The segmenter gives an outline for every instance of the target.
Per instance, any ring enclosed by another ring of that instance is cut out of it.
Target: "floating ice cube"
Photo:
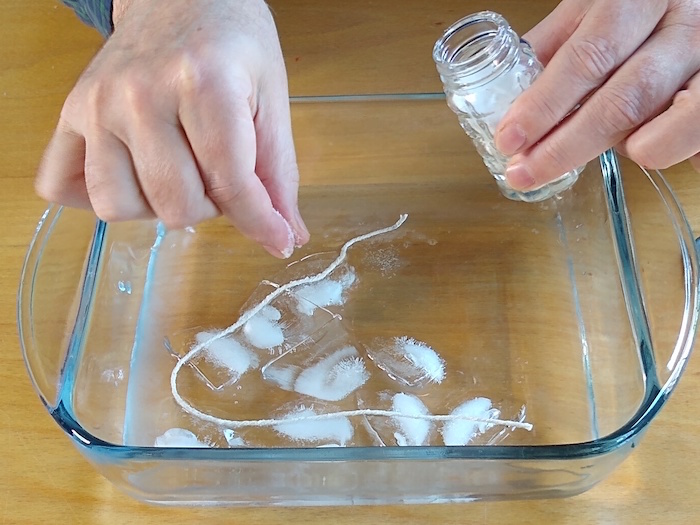
[[[259,363],[258,356],[253,352],[235,339],[230,337],[223,337],[207,343],[210,340],[217,335],[217,332],[209,331],[204,331],[197,334],[195,337],[197,344],[207,344],[203,351],[203,355],[207,361],[214,365],[226,368],[233,375],[241,376],[249,370],[257,367]]]
[[[478,434],[482,434],[494,426],[492,424],[484,422],[471,421],[467,419],[455,419],[446,421],[441,431],[443,438],[444,444],[448,446],[462,446],[466,445],[475,438]],[[488,398],[478,397],[461,404],[452,411],[451,415],[470,417],[481,419],[499,418],[500,412],[497,408],[492,408],[492,403]]]
[[[318,282],[301,286],[294,290],[294,294],[299,298],[298,304],[298,308],[300,312],[306,315],[312,315],[315,309],[319,307],[339,306],[344,304],[344,293],[356,280],[356,276],[353,269],[349,268],[342,274],[338,275],[337,270],[334,275]]]
[[[366,369],[364,361],[355,348],[351,346],[347,346],[319,360],[311,366],[300,371],[294,383],[294,390],[299,393],[311,396],[325,401],[339,401],[362,386],[369,378],[369,374]]]
[[[281,317],[280,312],[273,307],[268,306],[250,319],[243,327],[243,333],[250,344],[259,349],[270,349],[282,345],[285,340],[284,332],[278,322]]]
[[[258,349],[264,349],[274,353],[281,354],[288,350],[292,350],[303,343],[330,322],[339,317],[324,308],[318,308],[314,305],[309,304],[310,316],[299,312],[299,303],[307,301],[288,291],[280,295],[273,300],[252,318],[240,329],[240,338]],[[266,280],[256,288],[241,310],[241,315],[256,306],[280,286]],[[238,336],[238,331],[233,334]]]
[[[367,430],[377,446],[423,446],[429,444],[431,433],[434,427],[434,423],[426,419],[417,419],[398,416],[393,417],[369,416],[365,420]],[[376,408],[413,416],[428,416],[430,412],[423,402],[416,396],[403,393],[379,392],[376,400],[364,398],[359,401],[360,408]]]
[[[320,420],[303,420],[306,418],[318,415],[323,412],[315,410],[313,406],[307,407],[299,405],[280,419],[294,420],[289,422],[282,422],[275,426],[274,430],[280,434],[296,442],[311,443],[317,446],[329,446],[333,445],[344,446],[353,439],[354,431],[353,427],[349,419],[343,416]]]
[[[338,319],[334,319],[313,333],[302,343],[274,358],[262,367],[262,375],[265,380],[284,390],[294,391],[328,401],[337,401],[346,397],[366,382],[370,378],[364,361],[357,350],[351,343],[347,333]]]
[[[188,430],[180,428],[171,428],[163,434],[155,439],[154,446],[157,447],[173,447],[196,448],[208,448],[207,444],[200,441],[195,434]]]
[[[432,426],[432,422],[424,419],[416,419],[401,417],[392,417],[401,431],[394,433],[398,446],[422,446],[427,444]],[[392,406],[393,411],[408,415],[418,416],[429,415],[428,409],[418,397],[411,395],[402,393],[398,393],[393,397]]]
[[[406,386],[424,386],[430,383],[441,383],[445,377],[445,365],[441,357],[428,345],[405,336],[388,339],[379,338],[366,347],[367,355],[379,368],[383,370],[393,379]]]

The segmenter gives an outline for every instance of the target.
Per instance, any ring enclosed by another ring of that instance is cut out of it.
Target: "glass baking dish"
[[[698,263],[691,228],[661,173],[643,170],[609,151],[589,164],[574,187],[542,203],[513,202],[503,197],[439,94],[296,98],[291,109],[302,184],[299,203],[313,239],[287,261],[274,260],[221,218],[180,231],[167,231],[155,222],[105,224],[86,211],[51,206],[42,217],[28,251],[19,289],[18,313],[20,337],[29,374],[47,410],[85,457],[109,480],[136,499],[166,505],[324,505],[449,502],[567,496],[585,491],[610,473],[632,451],[673,390],[691,352],[698,319]],[[320,283],[337,288],[285,288],[285,283],[321,272],[337,259],[347,240],[392,226],[396,228],[350,245],[341,264]],[[269,327],[251,336],[249,324],[215,341],[210,339],[272,293],[273,299],[255,318]],[[176,392],[189,411],[174,397],[170,377],[177,366]]]

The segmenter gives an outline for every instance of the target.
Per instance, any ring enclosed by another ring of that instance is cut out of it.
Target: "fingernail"
[[[522,128],[516,124],[510,124],[500,129],[496,135],[496,147],[501,153],[507,156],[513,155],[519,152],[526,142],[527,138]]]
[[[271,246],[267,245],[263,245],[263,247],[266,251],[272,255],[277,258],[283,259],[287,259],[291,254],[287,255],[279,250]]]
[[[269,245],[264,245],[264,248],[271,254],[285,259],[290,257],[293,253],[296,242],[295,234],[290,224],[279,211],[273,208],[274,213],[283,223],[286,229],[286,238],[283,245],[280,245],[277,249]]]
[[[308,241],[310,234],[301,215],[299,210],[296,208],[295,215],[295,222],[297,227],[297,231],[295,231],[295,239],[296,247],[300,247]]]
[[[506,169],[506,180],[510,187],[516,190],[526,190],[534,186],[536,182],[534,178],[530,173],[526,166],[522,164],[515,164]]]

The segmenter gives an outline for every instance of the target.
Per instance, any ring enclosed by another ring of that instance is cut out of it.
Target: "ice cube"
[[[404,336],[391,338],[378,338],[365,347],[368,356],[379,368],[383,370],[394,380],[406,386],[417,387],[425,386],[430,383],[441,383],[446,376],[444,360],[429,345]]]
[[[364,361],[356,349],[352,346],[347,346],[335,352],[320,359],[314,364],[302,370],[297,377],[294,383],[294,390],[299,393],[311,396],[325,401],[338,401],[345,398],[363,385],[369,378],[369,374],[366,369]]]
[[[299,298],[297,307],[301,313],[307,315],[312,315],[315,309],[320,307],[325,308],[331,306],[338,306],[343,305],[345,300],[344,293],[356,282],[356,276],[353,269],[346,266],[335,270],[332,275],[320,281],[298,287],[292,292]]]
[[[365,418],[365,425],[368,432],[373,439],[375,445],[384,446],[424,446],[429,444],[431,434],[434,428],[434,423],[427,419],[419,419],[397,416],[392,417],[376,416],[369,416]],[[428,416],[430,412],[423,402],[416,396],[410,394],[389,392],[378,393],[376,402],[369,399],[360,399],[360,408],[376,408],[413,416]]]
[[[300,301],[306,302],[288,290],[276,297],[241,328],[241,337],[257,348],[267,350],[271,353],[281,354],[298,346],[303,343],[330,322],[339,317],[324,308],[318,308],[314,305],[310,305],[311,315],[301,314],[299,310]],[[264,281],[256,289],[241,310],[241,315],[256,307],[280,286],[268,281]]]
[[[400,417],[392,417],[399,429],[394,435],[399,446],[422,446],[427,444],[432,425],[431,420]],[[393,397],[392,404],[392,411],[408,415],[419,416],[429,415],[429,411],[419,398],[410,394],[398,393]]]
[[[154,446],[157,447],[173,447],[196,448],[208,448],[207,444],[200,441],[194,433],[188,430],[181,428],[171,428],[163,434],[155,439]]]
[[[347,333],[339,322],[328,324],[299,346],[273,359],[262,367],[263,378],[281,389],[296,392],[327,401],[338,401],[345,398],[364,384],[369,378],[369,373],[366,368],[364,360],[350,341]]]
[[[468,419],[454,419],[445,422],[441,431],[445,446],[462,446],[466,445],[474,439],[477,435],[482,434],[494,426],[493,424],[482,422],[472,421]],[[497,408],[492,408],[492,404],[489,399],[482,397],[478,397],[471,400],[464,402],[453,410],[449,415],[471,417],[479,419],[484,419],[499,418],[500,412]]]
[[[217,335],[217,332],[209,331],[204,331],[197,334],[195,337],[197,344],[206,344],[203,353],[204,358],[213,365],[225,368],[231,375],[239,377],[251,369],[257,368],[259,364],[258,356],[252,351],[234,338],[228,336],[207,342]]]
[[[281,317],[279,310],[268,305],[248,321],[242,328],[243,333],[248,342],[253,346],[260,349],[270,349],[282,345],[286,339],[282,327],[278,324]]]
[[[314,405],[307,407],[300,404],[281,417],[283,421],[273,427],[275,431],[285,437],[295,442],[300,442],[317,446],[345,446],[353,439],[354,429],[348,417],[340,416],[321,420],[305,419],[325,412],[315,409]],[[285,419],[290,421],[284,423]]]
[[[259,366],[259,358],[255,350],[251,348],[235,334],[230,334],[224,337],[213,339],[221,332],[213,330],[203,330],[196,328],[174,333],[172,337],[165,337],[164,342],[165,349],[172,357],[179,360],[194,348],[203,345],[200,350],[189,358],[187,366],[183,368],[183,373],[192,374],[209,388],[216,391],[238,382],[245,373]]]

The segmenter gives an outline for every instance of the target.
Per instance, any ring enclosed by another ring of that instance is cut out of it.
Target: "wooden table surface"
[[[4,362],[0,369],[0,524],[66,523],[220,523],[273,524],[299,520],[312,525],[330,522],[367,524],[442,523],[694,523],[700,516],[700,363],[692,359],[677,390],[638,448],[611,477],[585,494],[564,500],[487,503],[461,505],[296,509],[163,509],[140,504],[117,491],[84,460],[47,414],[33,390],[22,362],[16,327],[16,292],[23,258],[38,218],[46,206],[33,194],[32,177],[68,90],[101,42],[96,33],[82,26],[69,10],[53,1],[7,0],[0,2],[0,162],[4,190],[0,191],[3,226],[0,236],[0,350]],[[387,1],[279,0],[273,3],[288,64],[292,95],[347,93],[440,91],[429,51],[441,28],[468,12],[489,8],[503,13],[521,33],[541,19],[557,2],[544,0],[516,1],[444,1],[439,4],[417,1],[391,2]],[[668,178],[681,200],[692,226],[700,231],[700,181],[686,164],[667,171]]]

